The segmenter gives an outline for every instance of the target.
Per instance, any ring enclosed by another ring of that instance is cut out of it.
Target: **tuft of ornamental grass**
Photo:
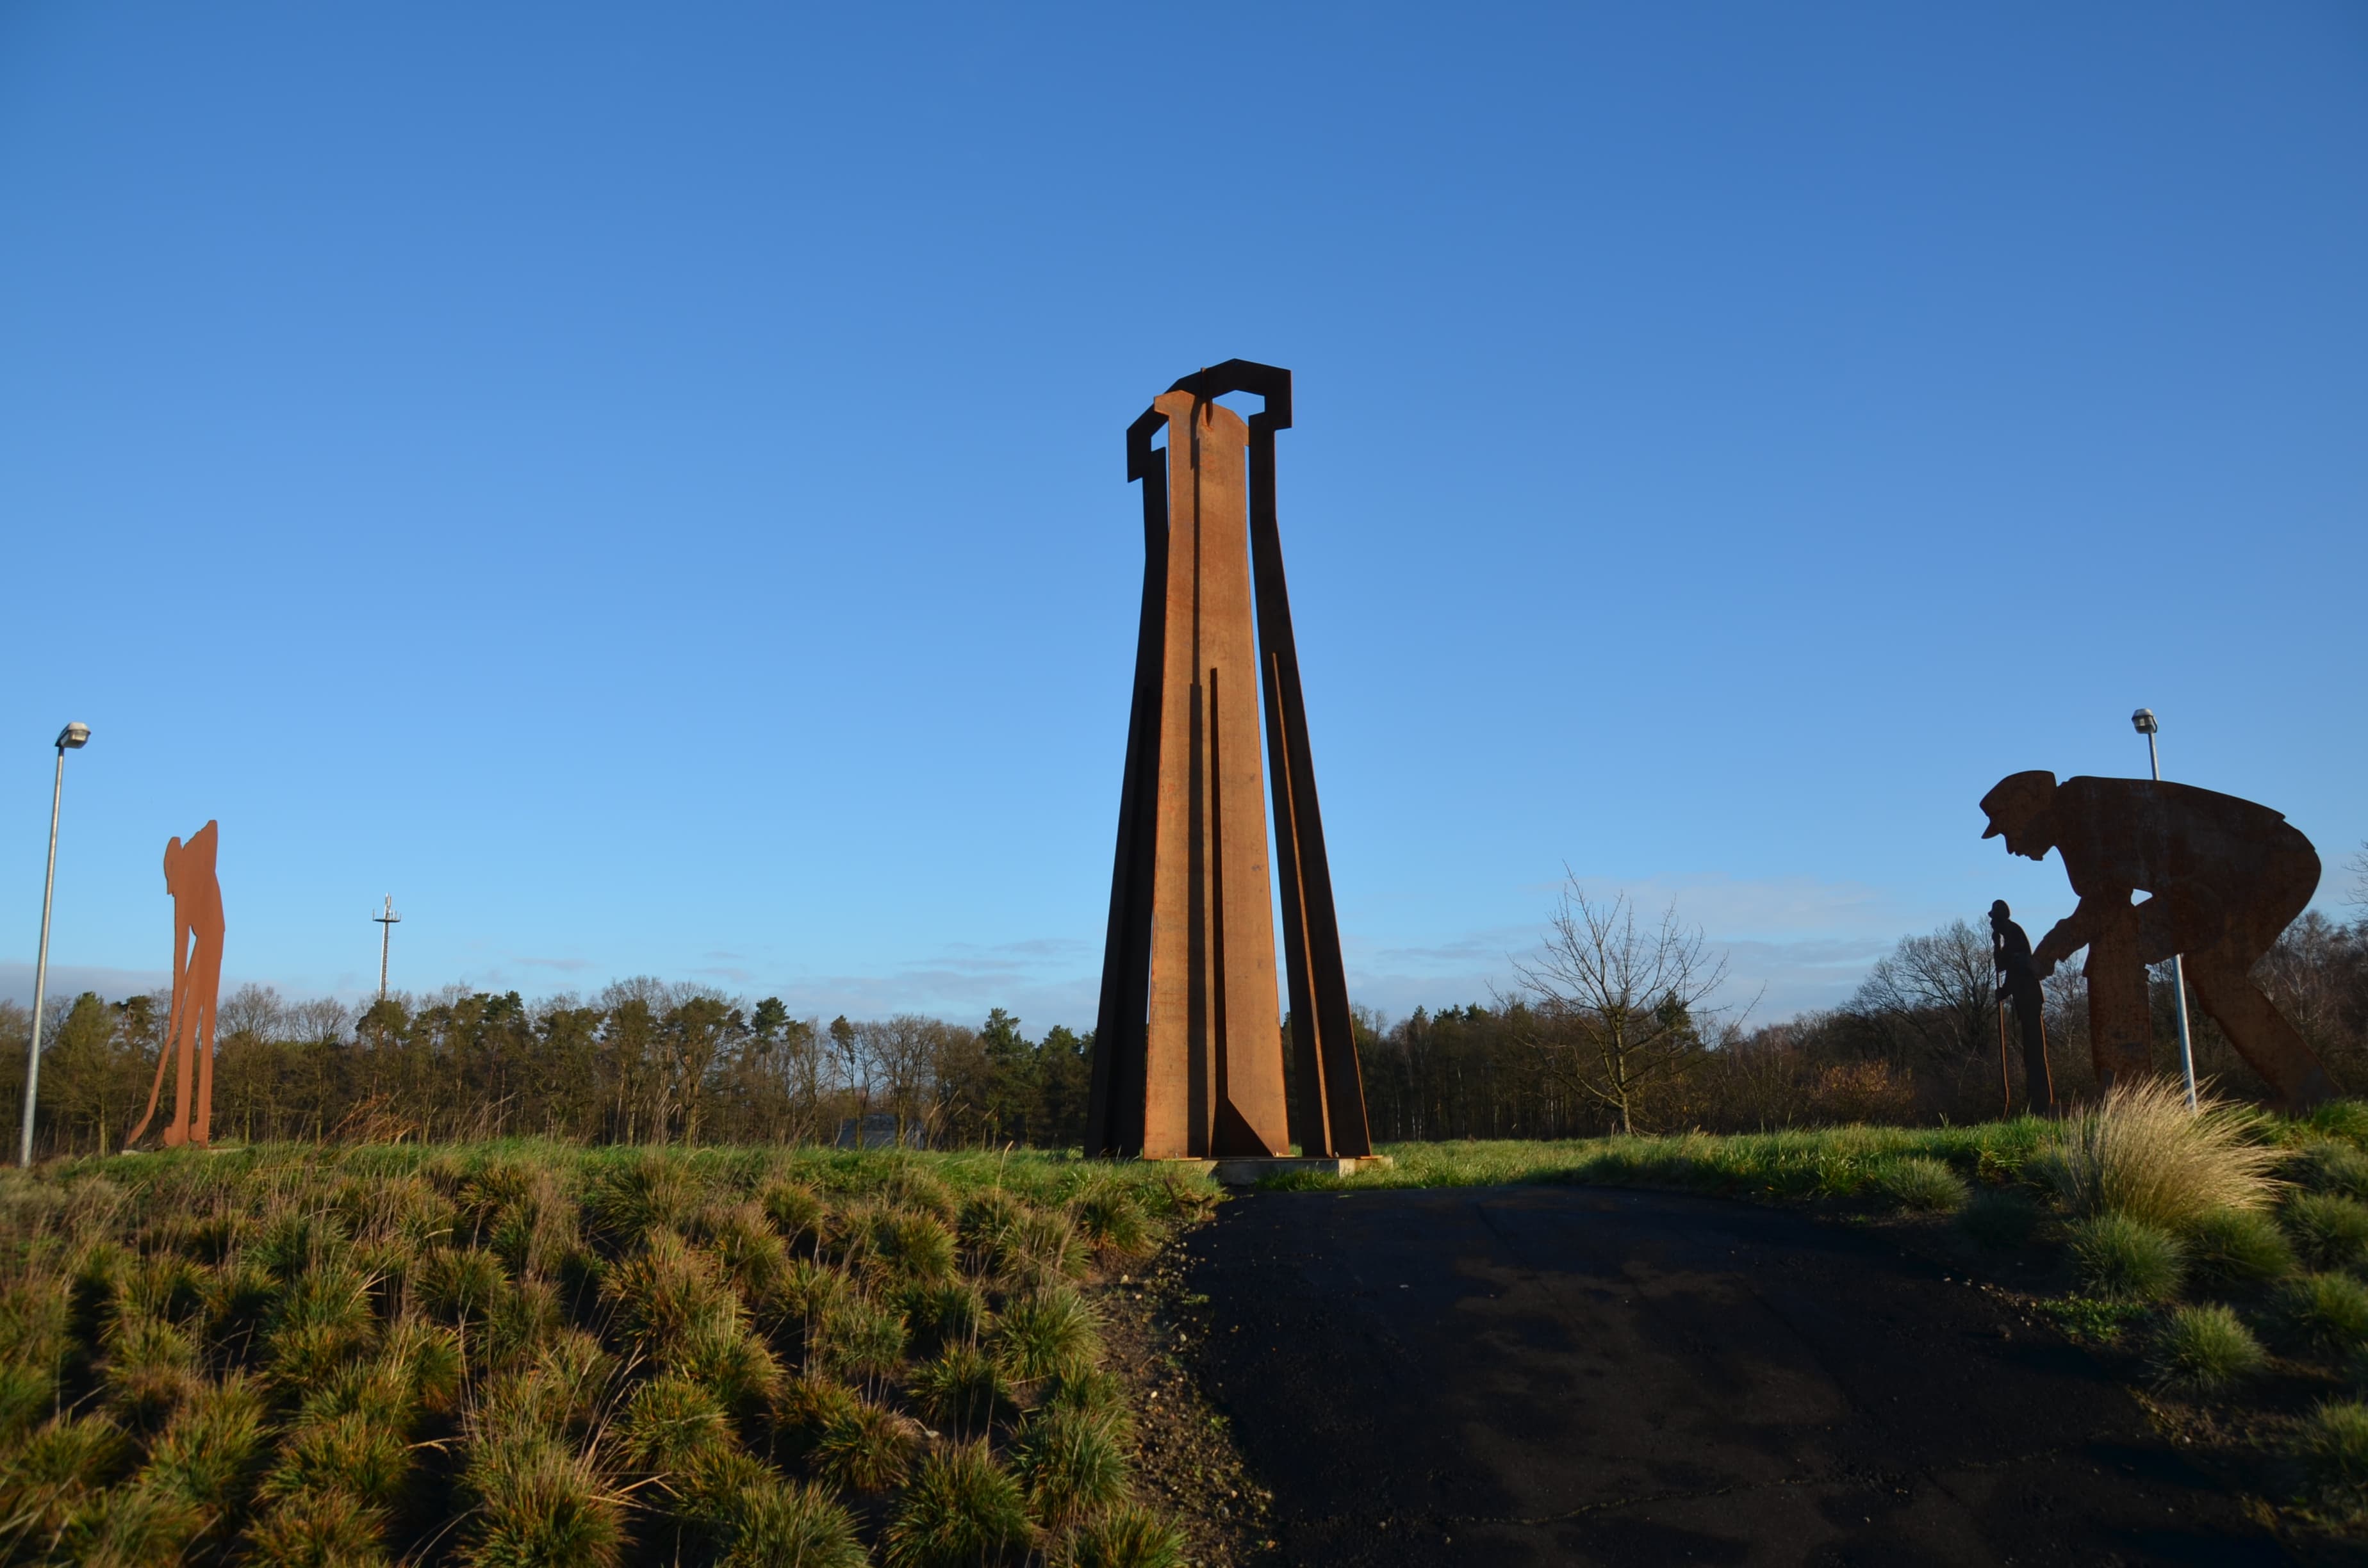
[[[810,1455],[834,1423],[853,1419],[860,1398],[848,1388],[826,1378],[808,1375],[790,1379],[776,1395],[771,1411],[772,1424],[779,1447],[793,1460]]]
[[[1126,1460],[1107,1427],[1078,1410],[1055,1407],[1038,1415],[1022,1430],[1013,1449],[1014,1467],[1037,1521],[1050,1528],[1058,1528],[1115,1506],[1127,1498]]]
[[[2301,1124],[2328,1138],[2346,1142],[2368,1149],[2368,1103],[2356,1099],[2337,1099],[2321,1103],[2304,1118]]]
[[[721,1315],[698,1324],[670,1349],[666,1365],[708,1389],[728,1412],[738,1417],[752,1415],[768,1403],[784,1379],[780,1363],[768,1344],[743,1322]]]
[[[21,1539],[48,1539],[64,1528],[80,1504],[117,1475],[130,1449],[122,1429],[103,1415],[75,1419],[59,1415],[41,1425],[0,1458],[0,1517]]]
[[[1151,1249],[1157,1237],[1134,1195],[1123,1186],[1106,1180],[1095,1183],[1071,1200],[1068,1210],[1076,1233],[1097,1250],[1122,1257],[1138,1257]]]
[[[1021,1562],[1027,1556],[1034,1534],[1019,1483],[996,1462],[982,1442],[956,1445],[930,1456],[908,1489],[882,1536],[883,1557],[888,1568],[979,1568]]]
[[[217,1520],[243,1506],[255,1483],[267,1452],[267,1403],[254,1381],[235,1372],[219,1384],[200,1387],[179,1409],[151,1446],[141,1481],[142,1486],[182,1500],[200,1510],[209,1521]]]
[[[810,1187],[778,1179],[760,1188],[756,1200],[789,1248],[810,1251],[819,1237],[828,1207]]]
[[[1087,1522],[1071,1535],[1057,1561],[1063,1568],[1184,1568],[1185,1543],[1180,1534],[1148,1510],[1126,1506]]]
[[[525,1436],[473,1444],[463,1483],[477,1503],[472,1535],[459,1559],[470,1568],[613,1568],[623,1547],[622,1511],[625,1498],[606,1485],[590,1454],[550,1440]]]
[[[2323,1402],[2305,1418],[2292,1440],[2292,1453],[2302,1464],[2311,1498],[2330,1514],[2348,1520],[2368,1512],[2368,1404],[2350,1400]]]
[[[1025,1210],[1011,1229],[998,1269],[998,1276],[1015,1288],[1041,1290],[1082,1276],[1089,1263],[1088,1250],[1065,1214],[1037,1210]]]
[[[2357,1268],[2368,1260],[2368,1206],[2349,1199],[2320,1193],[2297,1193],[2283,1207],[2280,1216],[2303,1258],[2319,1268]]]
[[[824,1318],[855,1293],[848,1277],[835,1267],[802,1257],[792,1262],[780,1283],[768,1322],[784,1321],[796,1322],[811,1332]]]
[[[1006,1375],[1022,1386],[1090,1367],[1099,1358],[1099,1341],[1092,1311],[1075,1291],[1062,1286],[1009,1302],[995,1323],[991,1337],[995,1356]]]
[[[844,1490],[860,1494],[886,1492],[905,1482],[920,1444],[920,1431],[910,1418],[858,1399],[840,1408],[825,1423],[811,1451],[810,1461],[817,1476]]]
[[[865,1568],[870,1560],[856,1534],[854,1519],[825,1489],[811,1483],[789,1484],[763,1465],[731,1466],[731,1482],[719,1486],[711,1481],[695,1511],[700,1524],[715,1546],[714,1568]]]
[[[1017,1405],[996,1361],[972,1345],[952,1345],[914,1373],[909,1387],[916,1405],[933,1425],[964,1437],[983,1436],[994,1423],[1013,1414]]]
[[[582,1202],[583,1219],[598,1242],[619,1255],[641,1244],[654,1231],[681,1229],[697,1210],[702,1198],[698,1182],[681,1163],[644,1151],[634,1155],[601,1162],[587,1181]]]
[[[951,1278],[955,1268],[956,1241],[954,1233],[935,1213],[892,1209],[868,1214],[861,1244],[861,1262],[866,1272],[890,1285],[933,1282]]]
[[[650,1379],[635,1389],[627,1403],[623,1421],[623,1450],[640,1469],[663,1474],[685,1471],[702,1455],[733,1440],[724,1407],[709,1391],[687,1378],[667,1374]]]
[[[2067,1227],[2067,1247],[2084,1284],[2096,1295],[2120,1301],[2159,1301],[2176,1295],[2184,1271],[2185,1253],[2177,1238],[2157,1227],[2114,1212],[2074,1221]]]
[[[1965,1180],[1943,1162],[1918,1155],[1884,1162],[1876,1167],[1871,1183],[1878,1194],[1895,1207],[1914,1212],[1952,1213],[1964,1207],[1970,1193]]]
[[[392,1505],[399,1499],[411,1474],[412,1460],[404,1432],[359,1411],[300,1424],[281,1441],[276,1466],[263,1486],[267,1496],[283,1499],[332,1491],[342,1492],[371,1505]]]
[[[1103,1426],[1117,1440],[1122,1443],[1132,1435],[1133,1419],[1123,1384],[1112,1374],[1098,1369],[1086,1368],[1065,1373],[1054,1380],[1043,1401],[1043,1408],[1076,1410]]]
[[[2200,1278],[2223,1286],[2244,1287],[2273,1282],[2293,1273],[2297,1266],[2294,1249],[2271,1217],[2258,1210],[2219,1210],[2199,1217],[2184,1232],[2192,1272]]]
[[[383,1568],[392,1562],[381,1540],[387,1520],[383,1510],[346,1493],[328,1491],[282,1496],[258,1515],[246,1535],[244,1561],[259,1568]]]
[[[809,1333],[808,1360],[847,1379],[876,1383],[892,1376],[902,1367],[907,1345],[907,1334],[902,1316],[860,1296],[849,1296],[829,1309]]]
[[[201,1513],[184,1500],[132,1485],[102,1492],[77,1512],[55,1545],[55,1561],[72,1562],[79,1568],[147,1568],[151,1564],[180,1562],[207,1522]]]
[[[172,1321],[140,1311],[128,1311],[110,1324],[107,1332],[108,1350],[100,1370],[116,1409],[130,1423],[146,1427],[160,1420],[188,1396],[198,1384],[198,1346],[189,1332]]]
[[[2020,1247],[2029,1241],[2040,1217],[2036,1206],[2020,1193],[1995,1189],[1985,1189],[1973,1195],[1957,1215],[1957,1225],[1978,1244],[1991,1249],[2006,1250]]]
[[[2339,1359],[2368,1346],[2368,1288],[2351,1276],[2339,1273],[2306,1274],[2288,1281],[2276,1302],[2279,1320],[2290,1335],[2310,1349]]]
[[[604,1278],[601,1293],[614,1310],[616,1326],[642,1350],[663,1356],[700,1324],[720,1318],[737,1323],[745,1311],[737,1295],[725,1280],[721,1264],[712,1255],[695,1248],[676,1230],[659,1229],[649,1233],[643,1249],[617,1265]]]
[[[2296,1185],[2306,1189],[2355,1199],[2368,1199],[2368,1153],[2352,1142],[2329,1139],[2315,1139],[2294,1149],[2289,1174]]]
[[[2101,1101],[2064,1118],[2033,1165],[2038,1174],[2054,1187],[2071,1213],[2083,1218],[2115,1215],[2165,1229],[2177,1229],[2215,1210],[2265,1209],[2274,1199],[2280,1151],[2254,1141],[2259,1118],[2249,1110],[2211,1100],[2191,1114],[2180,1085],[2151,1076],[2114,1086]]]
[[[338,1261],[308,1269],[281,1288],[267,1335],[275,1376],[288,1388],[302,1389],[324,1377],[339,1366],[370,1351],[378,1337],[368,1277]]]
[[[440,1249],[429,1255],[414,1275],[416,1299],[431,1318],[449,1324],[476,1326],[484,1324],[509,1288],[499,1260],[489,1253],[473,1248]]]
[[[2210,1305],[2180,1307],[2170,1313],[2156,1335],[2149,1360],[2149,1369],[2157,1385],[2203,1392],[2217,1392],[2261,1369],[2266,1352],[2247,1325],[2226,1305]]]
[[[700,1230],[721,1261],[728,1278],[752,1307],[774,1301],[791,1265],[790,1250],[762,1207],[753,1201],[711,1209],[701,1218]]]
[[[1008,1193],[997,1188],[973,1193],[961,1205],[956,1231],[968,1269],[983,1277],[1000,1277],[1011,1253],[1020,1220],[1027,1211],[1025,1206]]]
[[[925,1354],[954,1346],[973,1345],[978,1340],[989,1316],[985,1299],[977,1287],[965,1280],[957,1279],[939,1284],[910,1287],[900,1297],[915,1352]]]

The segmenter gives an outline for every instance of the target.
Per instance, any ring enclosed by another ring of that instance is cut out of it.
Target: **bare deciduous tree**
[[[1641,929],[1624,893],[1596,903],[1573,876],[1564,889],[1547,941],[1537,959],[1514,965],[1521,985],[1533,1000],[1538,1044],[1547,1071],[1569,1089],[1600,1102],[1616,1116],[1621,1132],[1634,1132],[1637,1094],[1655,1081],[1673,1075],[1703,1049],[1702,1028],[1714,1014],[1702,1006],[1727,979],[1725,957],[1707,953],[1702,930],[1683,925],[1672,904],[1651,927]]]

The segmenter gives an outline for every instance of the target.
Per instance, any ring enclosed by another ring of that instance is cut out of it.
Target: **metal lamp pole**
[[[30,1167],[32,1154],[49,940],[58,828],[62,795],[63,754],[66,749],[79,749],[87,743],[91,733],[87,725],[77,722],[68,724],[56,738],[57,757],[43,901],[36,969],[36,984],[30,1022],[28,1069],[25,1082],[19,1161],[20,1166]]]
[[[2181,955],[2172,954],[2177,1021],[2187,1103],[2192,1113],[2199,1108],[2192,1056],[2191,1031]],[[2150,709],[2140,708],[2131,716],[2135,729],[2146,737],[2152,778],[2158,784],[2161,780],[2156,736],[2159,726],[2156,716]]]

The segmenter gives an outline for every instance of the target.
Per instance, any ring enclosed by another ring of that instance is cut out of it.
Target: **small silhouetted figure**
[[[2288,1109],[2308,1108],[2333,1094],[2327,1072],[2303,1039],[2250,977],[2252,969],[2306,905],[2317,886],[2321,863],[2306,837],[2269,807],[2192,786],[2143,779],[2076,777],[2059,783],[2051,772],[2032,769],[2002,779],[1980,802],[1990,822],[1984,837],[2003,835],[2009,852],[2038,860],[2058,848],[2079,904],[2032,949],[2032,966],[2041,978],[2085,947],[2092,1055],[2100,1088],[2151,1071],[2153,1029],[2146,966],[2182,953],[2199,1003]],[[2153,895],[2133,906],[2139,890]]]
[[[2044,1014],[2044,999],[2041,976],[2033,961],[2031,944],[2023,929],[2010,918],[2010,907],[2002,900],[1994,902],[1989,914],[1995,967],[1998,976],[1998,999],[2011,1004],[2022,1046],[2026,1070],[2026,1108],[2032,1115],[2048,1115],[2054,1110],[2052,1078],[2048,1062]]]
[[[154,1116],[168,1062],[176,1066],[175,1117],[159,1140],[163,1147],[210,1143],[211,1101],[215,1022],[225,925],[217,875],[218,823],[211,821],[185,844],[177,835],[169,841],[163,861],[166,886],[173,898],[175,925],[173,985],[169,1025],[146,1113],[124,1142],[127,1148],[142,1134]]]

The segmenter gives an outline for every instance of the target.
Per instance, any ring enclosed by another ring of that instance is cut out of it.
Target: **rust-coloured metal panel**
[[[169,841],[164,856],[165,879],[175,906],[173,986],[166,1034],[145,1115],[124,1141],[127,1147],[137,1142],[154,1117],[168,1062],[175,1068],[176,1100],[173,1119],[160,1138],[161,1147],[210,1143],[215,1027],[225,926],[217,872],[218,823],[210,821],[186,842],[176,836]]]
[[[1144,483],[1146,570],[1088,1113],[1088,1152],[1178,1158],[1284,1154],[1295,1135],[1312,1156],[1371,1152],[1281,561],[1273,496],[1273,431],[1290,425],[1289,372],[1235,360],[1177,383],[1128,432],[1129,478]],[[1271,784],[1300,1092],[1296,1109],[1285,1102],[1261,739],[1275,768]],[[1262,394],[1267,407],[1247,422],[1213,400],[1234,390]],[[1164,426],[1167,449],[1150,445]]]
[[[2251,801],[2185,785],[2144,779],[2077,777],[2058,782],[2051,772],[2032,769],[2002,779],[1980,802],[1990,823],[1983,836],[2003,836],[2009,852],[2041,860],[2052,847],[2060,851],[2079,904],[2032,949],[2033,966],[2042,975],[2085,946],[2093,1062],[2101,1085],[2150,1070],[2152,1030],[2145,967],[2182,954],[2200,1005],[2220,1025],[2234,1048],[2291,1108],[2315,1104],[2335,1092],[2322,1062],[2250,977],[2251,969],[2309,903],[2322,870],[2313,845],[2278,812]],[[2137,891],[2153,895],[2133,905]]]

